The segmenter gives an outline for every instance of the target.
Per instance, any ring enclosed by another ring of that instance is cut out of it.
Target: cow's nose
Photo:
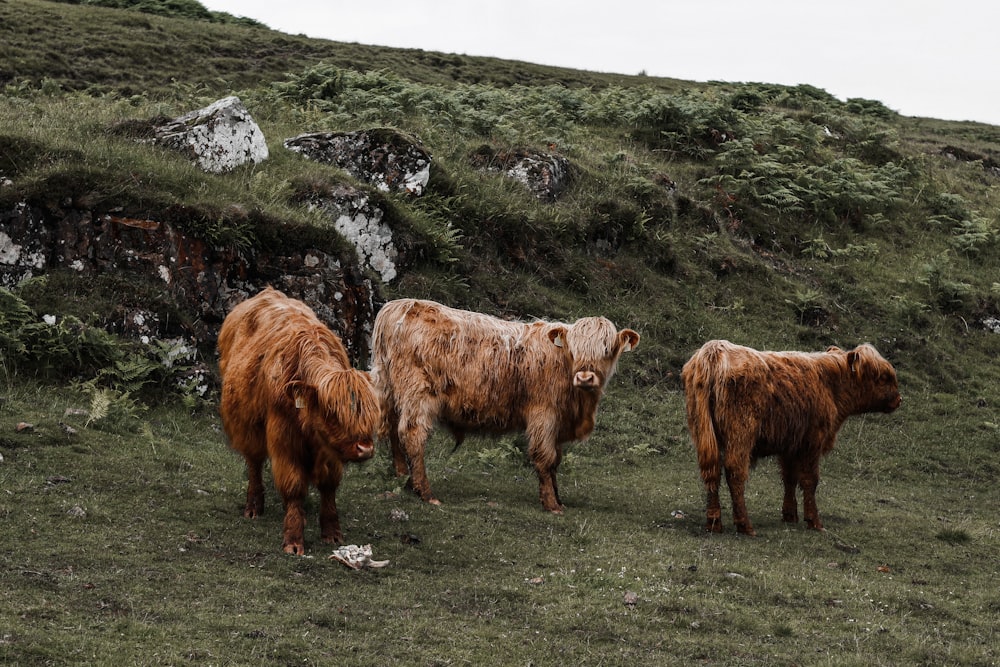
[[[596,388],[599,384],[599,377],[594,371],[578,371],[574,377],[574,386],[581,388]]]
[[[355,446],[356,457],[360,460],[371,458],[374,453],[374,445],[373,441],[358,441]]]

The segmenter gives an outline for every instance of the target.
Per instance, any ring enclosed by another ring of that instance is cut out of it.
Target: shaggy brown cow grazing
[[[815,499],[820,458],[833,449],[837,433],[848,416],[877,411],[891,413],[901,402],[895,370],[871,345],[863,344],[848,353],[834,346],[822,353],[762,352],[718,339],[705,344],[683,367],[682,379],[686,396],[688,425],[697,453],[700,469],[707,493],[707,531],[722,531],[719,484],[723,467],[732,499],[734,524],[739,532],[754,536],[743,496],[750,468],[759,457],[778,456],[784,484],[783,521],[798,522],[796,487],[802,488],[804,517],[808,527],[822,530]]]
[[[316,316],[307,305],[269,288],[236,306],[224,321],[218,341],[222,379],[221,418],[232,448],[244,456],[249,477],[244,517],[255,518],[262,513],[264,502],[262,466],[270,457],[275,486],[285,505],[282,548],[286,553],[304,555],[304,503],[310,483],[319,489],[321,538],[329,543],[342,541],[335,496],[346,461],[364,461],[374,454],[373,438],[379,422],[378,404],[367,373],[352,369],[343,344]]]
[[[579,318],[573,325],[538,321],[532,323],[512,322],[477,313],[453,309],[430,301],[403,299],[386,304],[376,318],[373,336],[373,380],[379,391],[383,415],[383,434],[390,438],[395,470],[401,477],[409,472],[412,489],[425,501],[438,504],[430,488],[424,465],[425,442],[436,422],[447,427],[460,443],[466,432],[502,433],[525,430],[529,441],[528,454],[538,474],[540,501],[545,509],[560,514],[563,509],[555,476],[566,442],[587,438],[594,428],[596,411],[605,385],[614,372],[620,353],[636,348],[640,335],[629,329],[619,331],[604,317]]]

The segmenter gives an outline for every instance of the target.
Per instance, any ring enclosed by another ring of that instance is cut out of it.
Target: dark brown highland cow
[[[376,318],[373,335],[373,380],[377,387],[383,413],[383,428],[390,440],[397,475],[410,474],[410,484],[425,502],[438,503],[431,491],[424,466],[424,444],[436,423],[447,427],[460,443],[466,432],[504,433],[524,430],[529,440],[528,453],[539,477],[539,496],[544,509],[557,513],[564,511],[555,477],[566,442],[587,438],[594,428],[597,405],[622,353],[637,347],[640,335],[629,329],[619,330],[604,317],[585,317],[572,324],[540,321],[529,323],[507,321],[477,313],[453,309],[431,301],[404,299],[386,303]]]
[[[244,456],[249,477],[244,517],[256,518],[264,507],[263,464],[270,457],[275,486],[285,505],[282,547],[286,553],[304,555],[304,503],[310,483],[319,489],[321,538],[329,543],[342,541],[335,496],[346,462],[370,459],[374,450],[373,440],[379,421],[378,403],[367,374],[352,368],[342,342],[316,316],[307,305],[270,288],[236,306],[224,321],[218,341],[222,379],[221,418],[232,448]]]
[[[707,493],[707,531],[722,532],[719,484],[723,468],[732,499],[734,524],[740,533],[755,534],[746,510],[744,491],[751,467],[760,457],[778,456],[784,483],[783,521],[798,522],[796,487],[802,488],[804,517],[808,527],[822,530],[815,499],[821,457],[833,449],[838,431],[849,416],[871,412],[893,412],[901,403],[896,374],[892,366],[868,343],[847,352],[833,346],[823,353],[763,352],[716,339],[702,346],[683,367],[682,379],[686,396],[688,424]]]

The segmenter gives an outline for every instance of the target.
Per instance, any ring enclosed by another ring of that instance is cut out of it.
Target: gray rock
[[[337,166],[361,181],[372,185],[382,192],[396,191],[414,195],[422,195],[429,180],[431,157],[418,142],[395,130],[379,128],[354,132],[328,132],[304,134],[284,140],[285,147],[312,160]]]
[[[377,273],[384,283],[390,283],[397,275],[396,261],[399,254],[393,242],[392,230],[383,221],[384,211],[374,203],[366,193],[345,185],[339,185],[324,193],[314,195],[310,203],[312,207],[321,210],[332,223],[337,231],[355,245],[361,266],[370,268]]]
[[[189,155],[204,171],[212,173],[223,173],[245,164],[263,162],[268,156],[268,150],[263,133],[238,97],[231,96],[222,99],[202,109],[183,115],[164,125],[155,128],[155,143],[179,150]]]
[[[548,153],[532,149],[496,150],[488,146],[482,146],[472,157],[472,164],[483,172],[498,172],[521,183],[539,199],[548,202],[555,201],[565,189],[570,180],[571,166],[568,159],[554,153]]]

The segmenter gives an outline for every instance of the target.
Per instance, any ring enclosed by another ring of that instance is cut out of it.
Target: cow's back
[[[540,395],[555,396],[564,395],[570,389],[566,373],[556,374],[550,370],[561,362],[557,347],[542,342],[547,323],[510,322],[479,313],[458,310],[429,301],[402,299],[387,303],[378,314],[374,327],[372,375],[383,401],[383,408],[402,415],[425,414],[457,428],[500,432],[525,428],[525,406]],[[546,383],[560,384],[544,391]]]
[[[223,323],[218,340],[220,370],[223,380],[220,408],[225,422],[233,428],[257,429],[269,411],[274,409],[291,412],[294,408],[292,395],[287,390],[289,381],[303,379],[303,372],[326,371],[330,369],[346,370],[350,368],[348,357],[342,344],[305,304],[269,287],[234,307]],[[323,365],[301,368],[300,360],[302,343],[323,349]]]
[[[218,339],[219,363],[222,380],[220,403],[220,415],[231,446],[246,455],[262,459],[266,454],[265,423],[268,406],[276,401],[272,383],[267,382],[267,373],[262,369],[272,365],[275,353],[274,338],[283,328],[278,313],[283,294],[269,288],[257,295],[241,302],[230,311],[223,323]]]
[[[241,352],[241,346],[252,340],[269,341],[285,337],[287,329],[301,323],[303,319],[308,319],[309,312],[303,312],[302,306],[297,302],[286,297],[280,292],[269,287],[255,296],[243,301],[233,308],[224,321],[218,339],[219,356],[228,364],[233,359],[244,356]]]
[[[730,392],[740,394],[765,392],[770,393],[797,393],[792,388],[804,385],[815,386],[827,383],[826,377],[837,370],[837,357],[830,352],[780,352],[762,351],[721,340],[714,340],[703,345],[687,363],[682,371],[682,379],[696,381],[697,377],[711,384],[715,392]]]

